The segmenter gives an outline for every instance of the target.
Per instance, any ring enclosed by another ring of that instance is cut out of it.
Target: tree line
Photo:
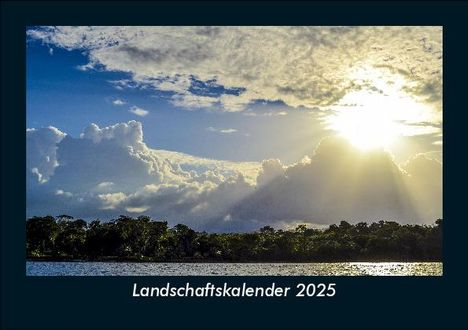
[[[404,225],[391,221],[381,221],[369,224],[362,221],[354,225],[342,220],[339,225],[331,225],[326,229],[312,229],[302,224],[291,230],[274,229],[270,226],[266,226],[254,232],[240,233],[216,233],[198,232],[183,224],[178,224],[170,229],[166,221],[155,221],[147,216],[131,217],[123,215],[116,219],[107,222],[93,221],[89,223],[81,219],[76,219],[67,215],[28,218],[26,222],[26,250],[28,260],[95,260],[175,262],[179,261],[198,262],[302,262],[363,261],[440,261],[442,257],[442,219],[438,219],[434,225]]]

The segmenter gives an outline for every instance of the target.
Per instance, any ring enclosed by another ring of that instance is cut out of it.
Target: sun
[[[384,94],[372,91],[363,90],[350,93],[344,99],[346,106],[334,108],[332,115],[328,117],[328,128],[332,129],[345,138],[356,147],[362,150],[370,150],[379,148],[388,149],[404,131],[404,124],[408,114],[414,109],[414,105],[408,103],[406,99],[396,94]]]
[[[399,135],[399,125],[393,120],[389,114],[384,111],[362,107],[355,108],[337,112],[331,119],[330,128],[336,131],[356,147],[365,151],[380,148],[389,148]]]
[[[438,119],[437,113],[429,106],[419,101],[407,92],[410,82],[400,75],[383,70],[378,70],[370,66],[349,70],[349,79],[357,85],[365,87],[347,93],[340,101],[340,103],[330,108],[331,112],[325,119],[328,128],[345,138],[356,147],[362,150],[370,150],[378,148],[389,149],[399,137],[433,133],[438,129],[428,124]]]

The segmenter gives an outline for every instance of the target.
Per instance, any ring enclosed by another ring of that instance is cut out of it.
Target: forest
[[[156,221],[147,216],[131,217],[123,215],[108,222],[95,221],[89,222],[66,215],[29,218],[26,222],[26,251],[28,260],[138,261],[167,262],[328,262],[351,261],[442,261],[442,219],[438,219],[432,226],[402,224],[391,221],[382,221],[371,223],[361,222],[353,225],[345,221],[331,225],[325,229],[313,229],[301,224],[291,230],[274,229],[270,226],[265,226],[257,231],[244,233],[216,233],[198,232],[183,224],[178,224],[171,228],[166,221]]]

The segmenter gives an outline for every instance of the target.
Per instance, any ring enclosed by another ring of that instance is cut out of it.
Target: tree
[[[246,262],[253,261],[288,262],[383,260],[441,260],[442,256],[443,221],[439,218],[433,226],[411,225],[402,225],[393,221],[380,221],[369,225],[363,221],[354,225],[344,221],[323,230],[309,228],[305,225],[299,225],[294,230],[275,229],[270,226],[264,226],[255,232],[241,233],[215,233],[197,232],[186,225],[179,224],[170,229],[166,221],[153,221],[149,216],[140,216],[136,218],[124,215],[108,222],[93,221],[89,223],[66,215],[29,218],[26,223],[26,248],[28,258],[57,258],[99,260],[106,258],[122,260],[185,261],[197,260]]]
[[[180,258],[188,257],[192,257],[195,253],[197,246],[197,242],[196,240],[197,236],[194,230],[183,224],[178,224],[171,230],[174,234],[175,239],[174,243],[176,244],[175,251],[175,255]]]
[[[40,255],[48,255],[53,253],[54,249],[54,245],[56,237],[59,232],[59,228],[53,216],[46,216],[44,217],[34,217],[29,219],[26,224],[27,248],[27,254],[31,256]]]
[[[71,222],[72,217],[70,217],[65,220],[59,220],[58,224],[59,228],[59,232],[55,240],[55,244],[56,250],[59,254],[64,254],[73,257],[80,257],[86,255],[86,236],[87,224],[84,220],[80,219]]]

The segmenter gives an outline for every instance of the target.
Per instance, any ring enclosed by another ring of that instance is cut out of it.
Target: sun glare
[[[368,150],[378,148],[388,148],[398,135],[398,125],[392,121],[392,119],[382,113],[368,109],[349,109],[351,110],[339,112],[334,118],[331,126],[335,130],[349,141],[355,146],[363,150]]]
[[[379,148],[388,149],[399,137],[435,132],[439,129],[421,123],[432,121],[434,112],[428,106],[419,102],[409,95],[402,91],[403,81],[401,77],[389,76],[384,77],[381,72],[375,72],[371,74],[368,69],[364,74],[360,71],[358,81],[370,83],[377,87],[371,90],[365,89],[348,93],[341,101],[341,105],[332,108],[331,114],[326,119],[329,129],[333,130],[345,138],[356,147],[362,150],[369,150]]]

